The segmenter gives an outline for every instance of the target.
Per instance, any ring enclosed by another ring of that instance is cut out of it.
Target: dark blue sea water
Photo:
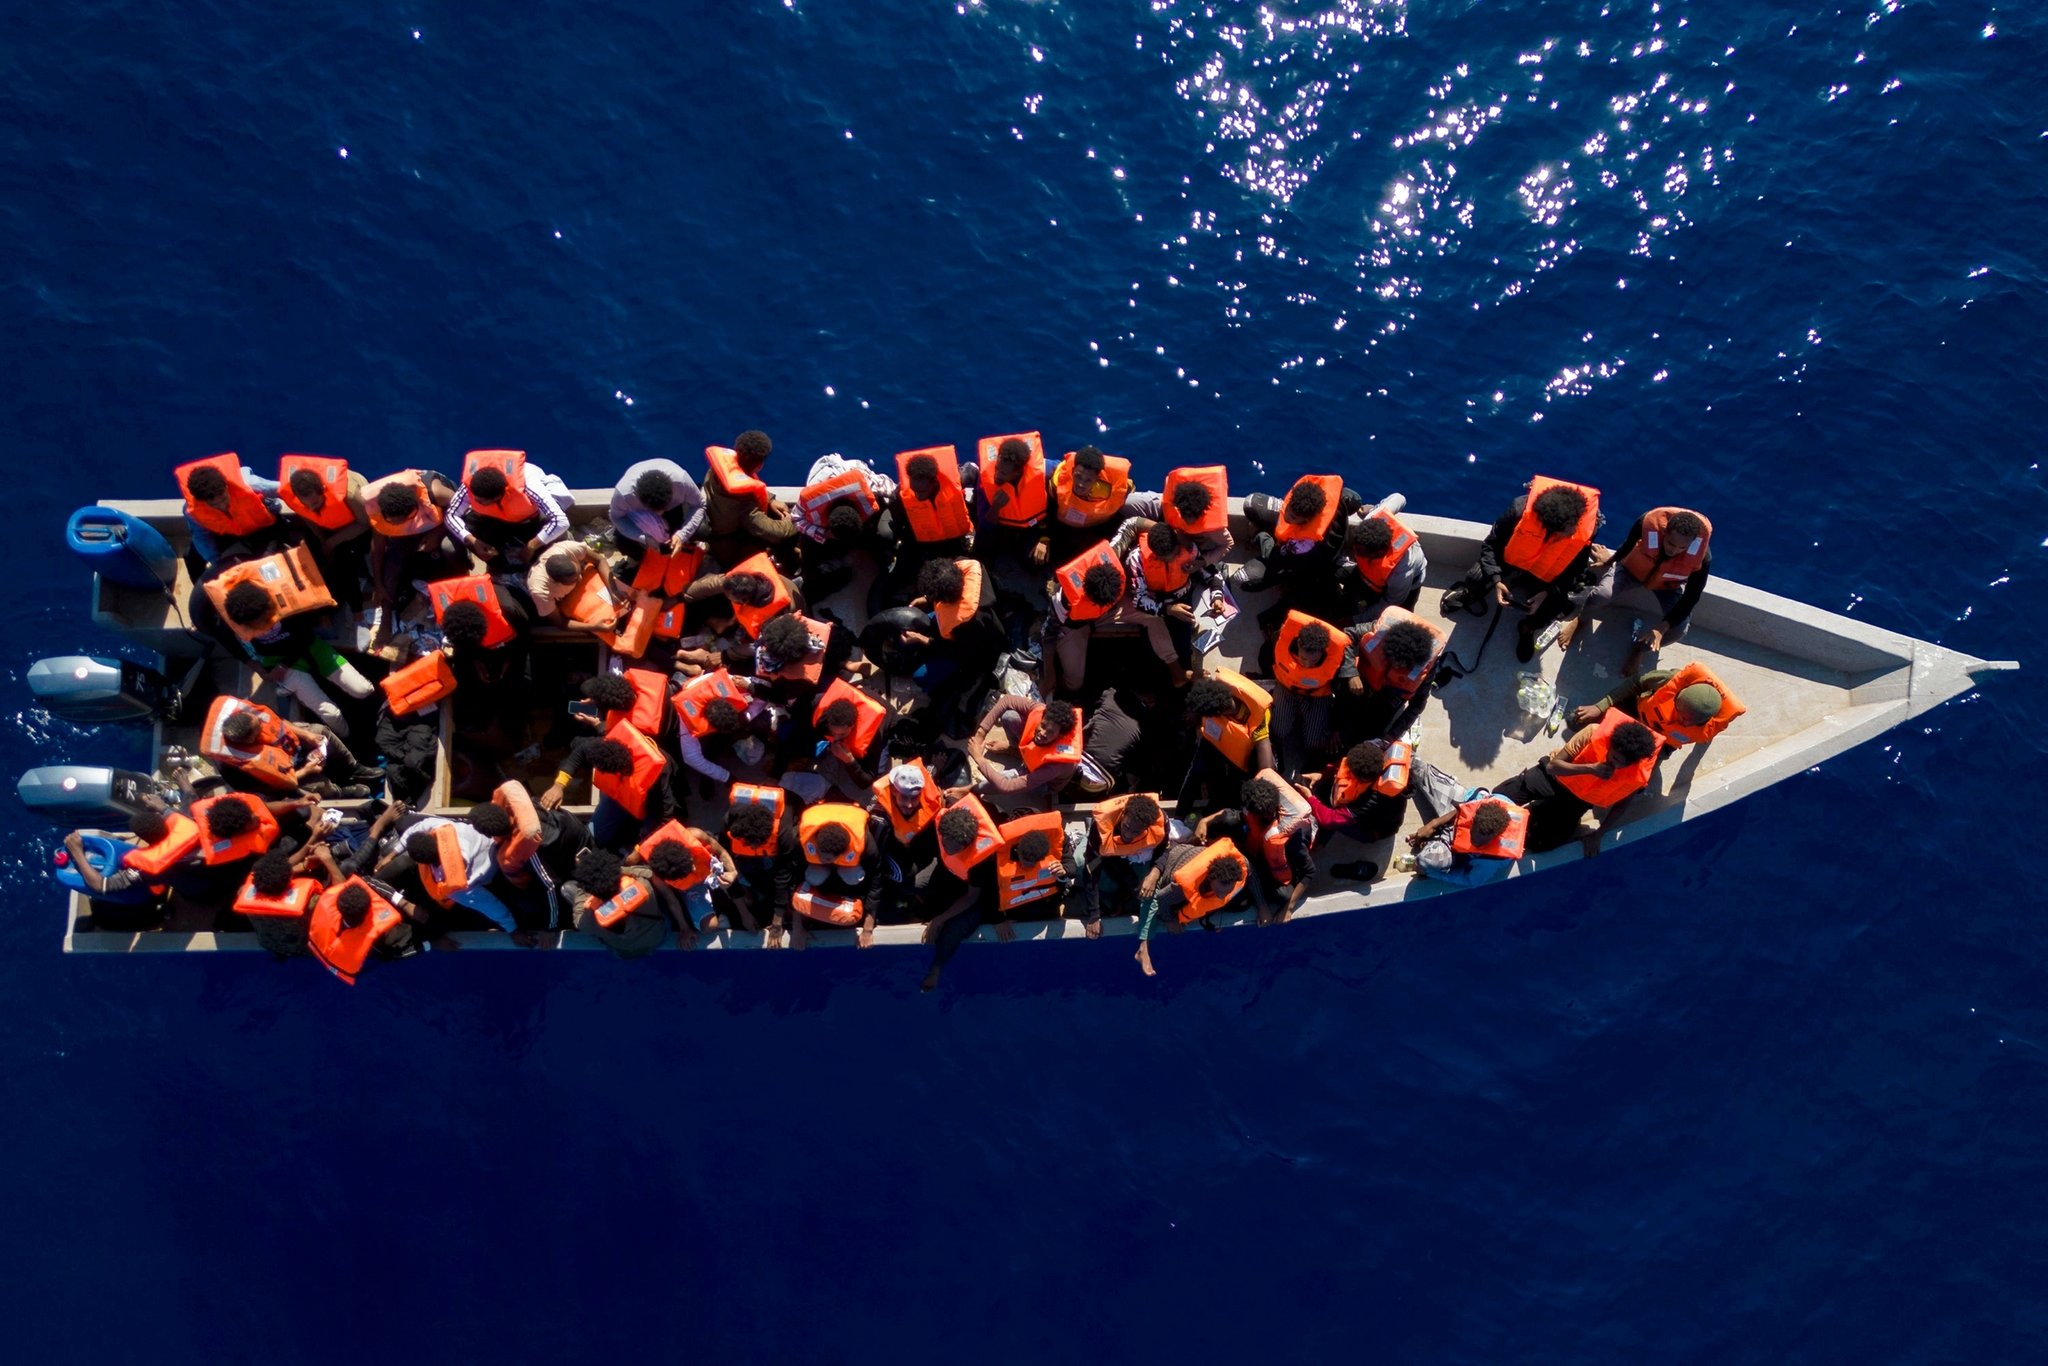
[[[1655,844],[1487,895],[1174,943],[1146,982],[1121,944],[964,951],[936,998],[919,997],[917,953],[431,957],[346,992],[302,963],[64,959],[43,828],[12,822],[0,932],[0,1329],[10,1361],[372,1361],[2039,1361],[2048,1355],[2048,1036],[2039,843],[2048,503],[2043,491],[2048,18],[2029,4],[1812,3],[1061,0],[1057,3],[77,4],[13,7],[0,31],[0,414],[15,589],[0,608],[1,767],[133,753],[29,713],[19,673],[38,655],[109,643],[80,628],[86,580],[60,548],[63,514],[99,496],[169,492],[168,465],[215,449],[328,451],[378,470],[513,444],[580,484],[762,424],[789,464],[1039,426],[1062,448],[1091,438],[1151,469],[1217,459],[1270,488],[1332,463],[1429,511],[1489,518],[1533,468],[1595,482],[1624,510],[1673,498],[1711,509],[1725,574],[2031,670]]]

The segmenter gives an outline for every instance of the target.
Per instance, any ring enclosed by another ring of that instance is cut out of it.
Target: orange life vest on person
[[[287,454],[281,457],[279,472],[279,497],[296,515],[322,529],[332,531],[351,524],[354,520],[354,512],[348,505],[348,467],[346,461],[339,458],[300,454]],[[325,502],[319,512],[313,512],[291,487],[292,476],[302,470],[310,470],[320,479]]]
[[[622,878],[619,891],[609,899],[601,900],[593,895],[586,895],[585,905],[601,928],[612,929],[634,913],[650,905],[654,898],[649,884],[636,878]]]
[[[329,609],[336,606],[308,546],[300,545],[260,558],[242,562],[205,581],[205,593],[219,616],[239,638],[249,642],[266,633],[283,619],[310,611]],[[244,582],[255,583],[269,594],[274,609],[270,618],[251,627],[235,622],[227,613],[228,593]]]
[[[1316,827],[1311,807],[1296,789],[1274,770],[1264,769],[1254,776],[1276,788],[1280,799],[1279,811],[1271,822],[1261,820],[1248,811],[1242,813],[1248,830],[1258,839],[1269,869],[1277,883],[1284,886],[1293,883],[1293,874],[1286,857],[1286,844],[1305,822],[1313,834]]]
[[[172,866],[186,858],[199,847],[202,838],[200,828],[195,821],[176,811],[168,811],[164,813],[166,828],[165,836],[154,843],[137,846],[123,852],[121,860],[122,866],[135,870],[153,882]]]
[[[1101,854],[1106,857],[1123,857],[1157,848],[1165,839],[1167,832],[1167,820],[1163,809],[1137,840],[1126,842],[1117,837],[1117,828],[1126,808],[1136,794],[1125,794],[1097,806],[1093,813]]]
[[[1325,495],[1324,507],[1316,516],[1307,522],[1293,521],[1286,512],[1287,499],[1281,499],[1281,510],[1274,535],[1276,539],[1285,542],[1319,543],[1329,531],[1339,513],[1343,484],[1341,475],[1308,475],[1299,479],[1293,487],[1312,486],[1321,488]],[[1291,487],[1288,497],[1293,496]]]
[[[439,527],[443,521],[443,512],[433,501],[426,479],[418,470],[406,470],[370,482],[363,491],[364,504],[373,532],[389,537],[411,537]],[[393,485],[408,487],[416,498],[415,506],[405,519],[394,522],[383,514],[379,504],[379,495],[384,488]]]
[[[621,612],[608,581],[609,576],[597,565],[591,564],[584,567],[576,584],[555,599],[554,612],[561,620],[608,630],[617,626]]]
[[[977,822],[976,840],[965,850],[957,853],[946,850],[943,838],[940,842],[941,860],[950,872],[964,881],[973,868],[995,853],[1002,843],[1001,832],[986,808],[975,795],[970,793],[962,797],[945,810],[961,809],[969,811]],[[942,810],[940,820],[946,814]]]
[[[1573,793],[1590,806],[1604,809],[1612,806],[1646,787],[1653,773],[1658,751],[1653,747],[1652,753],[1628,767],[1617,767],[1612,776],[1602,779],[1595,775],[1552,776],[1555,782]],[[1624,725],[1636,723],[1636,719],[1615,708],[1610,708],[1599,723],[1594,735],[1571,762],[1592,765],[1608,761],[1613,733]]]
[[[1357,646],[1357,659],[1361,674],[1370,690],[1389,689],[1410,698],[1430,675],[1446,647],[1448,635],[1442,627],[1400,607],[1389,605],[1382,609],[1370,635]],[[1382,649],[1385,631],[1404,621],[1419,624],[1429,632],[1433,640],[1433,648],[1427,661],[1417,668],[1403,673],[1395,673],[1384,659]]]
[[[456,690],[457,680],[444,652],[435,649],[388,674],[380,685],[393,716],[406,716],[436,703]]]
[[[1033,707],[1027,714],[1016,746],[1028,772],[1035,772],[1046,764],[1078,764],[1082,756],[1083,732],[1083,716],[1080,707],[1074,708],[1074,721],[1068,733],[1045,745],[1037,744],[1036,739],[1045,709],[1042,704]]]
[[[482,610],[487,622],[482,648],[491,649],[512,641],[517,633],[500,606],[497,584],[484,574],[457,578],[440,580],[428,585],[429,596],[437,626],[443,624],[448,607],[459,601],[475,602]]]
[[[785,664],[780,668],[758,676],[768,680],[817,685],[822,676],[827,646],[821,645],[807,650],[802,659]],[[804,624],[811,641],[829,641],[831,624],[796,613],[797,619]]]
[[[679,597],[698,576],[705,556],[704,547],[691,543],[686,543],[674,553],[658,548],[646,550],[629,585],[636,590],[668,598]]]
[[[865,916],[864,901],[859,898],[828,896],[808,887],[800,887],[791,892],[791,908],[807,919],[839,927],[850,927],[860,924]]]
[[[727,831],[727,844],[735,856],[754,858],[773,857],[778,851],[782,816],[786,800],[785,790],[778,786],[735,782],[729,790],[729,808],[732,812],[749,805],[764,805],[773,817],[772,832],[764,844],[749,844]]]
[[[642,592],[633,592],[630,608],[612,631],[598,631],[598,638],[610,646],[614,653],[626,658],[637,659],[643,655],[660,627],[669,608],[662,601]]]
[[[345,984],[353,985],[379,939],[403,921],[402,913],[361,878],[354,876],[322,893],[315,901],[308,933],[309,948],[317,960]],[[342,891],[351,886],[360,886],[371,896],[370,907],[356,927],[350,927],[340,918],[339,901]]]
[[[261,799],[245,794],[224,794],[194,803],[190,814],[201,832],[200,849],[202,860],[207,866],[215,866],[261,855],[271,847],[279,834],[279,825]],[[231,839],[221,839],[212,835],[207,817],[216,806],[229,803],[243,803],[250,807],[256,822],[249,830]]]
[[[1413,745],[1405,740],[1394,740],[1386,744],[1386,760],[1381,772],[1372,785],[1377,794],[1388,797],[1397,797],[1407,790],[1412,777]]]
[[[731,600],[731,605],[736,619],[750,638],[757,637],[761,627],[769,620],[792,607],[793,601],[788,587],[766,552],[758,552],[742,562],[726,575],[745,574],[762,577],[771,584],[772,594],[769,603],[758,607]]]
[[[1005,823],[999,829],[1002,847],[997,857],[998,910],[1006,914],[1022,906],[1058,894],[1064,851],[1063,815],[1056,811],[1021,816]],[[1025,835],[1034,831],[1046,833],[1050,842],[1048,854],[1034,864],[1024,865],[1013,859],[1015,844]]]
[[[1680,588],[1706,561],[1712,530],[1710,521],[1698,512],[1691,513],[1701,522],[1701,532],[1688,543],[1674,547],[1668,543],[1668,522],[1675,513],[1689,510],[1673,507],[1660,507],[1644,515],[1638,542],[1622,560],[1622,567],[1639,582],[1654,591],[1668,591]]]
[[[615,775],[592,769],[590,782],[596,790],[625,808],[634,818],[645,818],[648,797],[665,773],[667,760],[655,741],[627,723],[621,722],[607,729],[605,738],[625,744],[631,757],[631,768],[627,774]]]
[[[242,915],[275,918],[296,919],[306,915],[321,890],[322,884],[310,877],[297,877],[292,879],[286,891],[276,896],[269,896],[258,892],[251,881],[245,879],[232,904],[232,910]]]
[[[295,791],[298,786],[295,771],[299,747],[297,732],[290,732],[275,712],[259,704],[223,694],[211,703],[201,729],[199,748],[203,757],[229,766],[278,791]],[[259,730],[251,745],[245,747],[228,743],[223,732],[227,718],[244,711],[255,718]]]
[[[710,474],[722,491],[733,497],[750,499],[761,511],[766,511],[770,504],[771,492],[767,484],[741,468],[736,452],[732,448],[714,446],[706,448],[705,454]]]
[[[977,480],[982,502],[999,526],[1018,528],[1035,527],[1044,521],[1048,510],[1046,461],[1040,433],[1034,431],[1002,436],[983,437],[977,447]],[[999,485],[996,480],[997,454],[1001,446],[1013,437],[1026,442],[1031,449],[1025,467],[1014,486]]]
[[[984,571],[979,561],[974,559],[961,559],[953,561],[963,575],[962,595],[956,603],[934,603],[933,612],[941,638],[951,639],[965,623],[973,619],[980,607],[980,599],[984,582]]]
[[[1340,809],[1348,808],[1371,792],[1377,791],[1377,781],[1360,778],[1349,766],[1348,759],[1340,759],[1332,777],[1332,805]]]
[[[1147,539],[1140,536],[1137,549],[1140,573],[1148,589],[1155,595],[1170,595],[1178,592],[1188,585],[1198,553],[1191,544],[1183,542],[1172,559],[1163,559],[1154,554]]]
[[[688,890],[705,881],[711,875],[712,853],[691,829],[673,818],[637,844],[634,853],[635,862],[648,864],[654,850],[664,843],[675,842],[684,846],[692,860],[690,870],[682,880],[659,879],[674,890]]]
[[[1186,900],[1177,914],[1183,923],[1190,923],[1225,907],[1244,887],[1244,876],[1240,877],[1225,895],[1211,896],[1201,890],[1209,869],[1217,861],[1226,857],[1239,857],[1235,845],[1225,837],[1212,842],[1171,875]]]
[[[469,887],[469,876],[458,833],[452,824],[442,824],[432,829],[436,852],[434,862],[426,865],[416,865],[416,874],[427,895],[443,908],[455,906],[454,896]]]
[[[1123,567],[1114,553],[1106,543],[1100,543],[1082,552],[1057,570],[1055,577],[1067,609],[1068,624],[1082,624],[1104,616],[1112,608],[1097,604],[1087,596],[1083,584],[1086,573],[1096,564],[1108,564],[1117,571],[1120,598],[1129,585]]]
[[[1162,493],[1162,515],[1167,522],[1183,535],[1191,537],[1219,532],[1227,529],[1229,517],[1227,471],[1223,465],[1179,468],[1168,472]],[[1209,489],[1212,496],[1210,505],[1198,520],[1192,523],[1185,521],[1174,507],[1173,495],[1180,486],[1191,483],[1199,484]]]
[[[822,726],[820,719],[830,705],[841,699],[849,700],[856,709],[856,719],[853,731],[843,746],[855,759],[863,758],[869,753],[888,715],[887,708],[881,703],[853,686],[844,679],[836,679],[820,694],[813,710],[813,726]]]
[[[834,504],[844,501],[849,502],[856,508],[864,522],[873,519],[880,507],[869,485],[866,471],[854,465],[800,490],[797,501],[807,520],[822,526],[829,510]]]
[[[1272,700],[1271,695],[1248,678],[1233,670],[1217,668],[1208,675],[1225,684],[1248,714],[1242,719],[1230,716],[1204,717],[1199,724],[1200,735],[1239,768],[1248,768],[1256,747],[1254,732],[1268,721]]]
[[[1558,579],[1590,542],[1598,525],[1598,489],[1538,475],[1532,478],[1522,512],[1500,557],[1503,563],[1547,584]],[[1574,488],[1585,497],[1585,508],[1572,531],[1552,537],[1536,517],[1537,498],[1552,488]]]
[[[1053,498],[1057,516],[1061,524],[1072,527],[1091,527],[1108,520],[1120,511],[1133,487],[1128,459],[1104,455],[1101,477],[1108,489],[1099,499],[1085,496],[1075,488],[1075,453],[1070,451],[1060,460],[1053,473]]]
[[[1392,536],[1388,549],[1378,557],[1363,557],[1352,551],[1352,559],[1364,581],[1376,591],[1384,591],[1393,574],[1402,564],[1418,539],[1415,533],[1390,512],[1380,509],[1371,513],[1367,519],[1385,522],[1390,528]]]
[[[922,759],[914,759],[895,767],[909,767],[922,774],[925,780],[914,809],[908,817],[902,815],[896,803],[896,791],[891,781],[893,769],[871,784],[871,789],[881,810],[889,819],[893,833],[898,842],[908,845],[932,823],[944,805],[944,793]]]
[[[174,473],[185,502],[185,512],[201,527],[218,536],[235,538],[247,536],[275,524],[276,518],[261,495],[246,481],[238,455],[222,453],[175,467]],[[207,466],[218,470],[226,480],[228,508],[224,513],[194,497],[189,491],[189,479],[194,472]]]
[[[1306,696],[1323,697],[1331,695],[1350,637],[1342,628],[1297,610],[1289,609],[1275,640],[1273,655],[1273,669],[1278,682],[1292,691]],[[1293,647],[1301,632],[1310,625],[1319,625],[1328,633],[1329,641],[1322,662],[1311,670],[1294,654]]]
[[[544,834],[544,827],[531,794],[523,784],[516,781],[507,781],[499,785],[492,793],[492,802],[507,811],[512,823],[512,832],[496,841],[496,858],[502,870],[516,869],[524,865],[539,852]]]
[[[622,673],[634,693],[634,704],[628,712],[608,712],[603,719],[607,729],[622,719],[644,734],[658,739],[664,726],[664,719],[669,696],[668,690],[669,676],[663,672],[629,667]]]
[[[1702,663],[1685,664],[1655,692],[1638,700],[1638,718],[1655,732],[1672,748],[1710,741],[1747,710],[1730,689]],[[1700,683],[1709,684],[1721,694],[1722,705],[1716,715],[1696,727],[1679,720],[1676,705],[1677,695],[1686,688]]]
[[[650,606],[659,608],[653,613],[650,639],[676,639],[681,636],[688,604],[680,600],[657,602],[650,600]]]
[[[1454,853],[1481,857],[1518,860],[1524,856],[1529,818],[1529,810],[1503,798],[1489,796],[1460,804],[1456,809],[1451,848]],[[1479,810],[1489,804],[1502,806],[1510,813],[1507,828],[1490,845],[1478,846],[1472,838],[1472,824]]]
[[[866,851],[867,813],[860,807],[844,802],[823,802],[806,809],[800,816],[798,831],[799,841],[807,862],[822,867],[854,868],[859,865]],[[837,825],[845,829],[851,838],[846,849],[839,857],[828,859],[820,853],[816,841],[817,834],[827,825]]]
[[[946,445],[898,453],[896,460],[899,475],[898,492],[915,540],[926,543],[944,542],[967,536],[972,528],[954,446]],[[937,463],[940,488],[935,499],[929,502],[920,499],[912,492],[908,475],[910,460],[920,456],[930,456]]]
[[[711,728],[706,710],[713,701],[721,699],[729,701],[744,715],[752,700],[724,667],[698,676],[673,695],[672,707],[690,734],[701,737],[709,733]]]
[[[519,525],[540,517],[540,509],[527,491],[525,472],[526,456],[523,451],[501,450],[476,450],[467,453],[461,478],[463,486],[468,492],[472,511],[477,515],[512,525]],[[506,491],[496,503],[486,504],[479,499],[473,487],[474,475],[486,468],[502,471],[506,480]]]

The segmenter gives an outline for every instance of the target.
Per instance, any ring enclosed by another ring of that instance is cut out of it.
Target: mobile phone
[[[602,710],[597,703],[587,700],[571,701],[567,708],[571,715],[594,721],[601,720]]]

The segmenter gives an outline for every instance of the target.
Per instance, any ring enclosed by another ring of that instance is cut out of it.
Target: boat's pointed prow
[[[2019,662],[2014,660],[1988,661],[1923,642],[1915,642],[1911,680],[1909,716],[1916,717],[1975,688],[1981,679],[1991,674],[2019,670]]]

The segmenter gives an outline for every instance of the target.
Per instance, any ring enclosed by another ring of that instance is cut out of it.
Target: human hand
[[[1512,605],[1512,597],[1504,582],[1497,580],[1493,587],[1493,596],[1498,606],[1505,607]]]
[[[558,784],[549,786],[537,799],[537,805],[540,810],[547,811],[554,811],[563,805],[566,789]]]
[[[1574,708],[1570,717],[1573,724],[1577,726],[1583,726],[1597,723],[1601,718],[1601,710],[1591,705],[1585,705]]]

